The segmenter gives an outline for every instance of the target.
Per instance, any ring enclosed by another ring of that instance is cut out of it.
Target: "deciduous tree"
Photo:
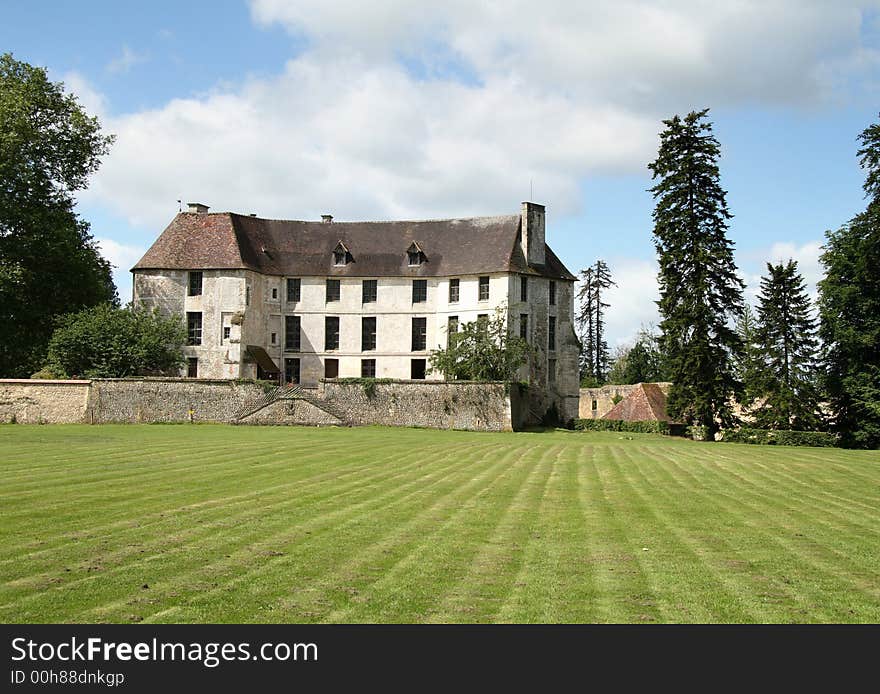
[[[432,351],[430,358],[431,370],[443,374],[447,379],[489,381],[514,381],[520,367],[528,363],[533,354],[531,346],[524,340],[509,332],[503,310],[498,309],[493,317],[460,325],[457,331],[448,336],[448,345],[446,349]]]
[[[98,121],[84,112],[73,95],[65,93],[62,84],[49,82],[45,70],[14,60],[10,54],[0,55],[0,323],[4,327],[0,345],[0,376],[26,376],[42,363],[55,316],[106,301],[117,302],[109,263],[101,256],[89,231],[89,225],[75,214],[72,193],[85,187],[89,176],[97,170],[101,157],[107,152],[113,137],[102,135]]]
[[[121,308],[105,303],[61,318],[49,342],[46,372],[58,377],[118,377],[152,375],[175,375],[184,362],[183,349],[187,336],[181,316],[164,317],[156,310]]]

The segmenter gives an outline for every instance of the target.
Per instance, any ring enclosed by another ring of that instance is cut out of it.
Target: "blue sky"
[[[818,257],[825,229],[838,227],[864,206],[856,156],[856,134],[878,118],[878,2],[769,0],[708,8],[695,0],[660,3],[628,1],[474,3],[452,0],[444,4],[379,0],[373,3],[270,0],[134,4],[91,0],[75,3],[12,0],[5,2],[0,44],[19,59],[50,68],[119,139],[78,206],[108,257],[120,267],[116,275],[123,300],[131,294],[128,269],[174,216],[178,199],[203,201],[216,209],[308,220],[328,211],[342,219],[422,218],[514,213],[530,193],[547,205],[549,241],[573,272],[603,257],[619,282],[610,299],[610,343],[627,341],[641,324],[654,320],[655,293],[648,162],[655,156],[661,118],[708,106],[722,147],[721,173],[731,211],[737,262],[753,293],[765,261],[794,257],[811,283],[819,277]]]

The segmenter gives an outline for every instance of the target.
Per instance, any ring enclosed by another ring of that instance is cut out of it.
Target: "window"
[[[273,332],[272,332],[270,336],[270,341],[272,345],[276,345],[277,343],[277,333]]]
[[[298,384],[300,381],[300,358],[288,358],[284,360],[284,372],[285,382],[291,384]]]
[[[549,284],[549,305],[556,305],[556,282],[550,279]]]
[[[362,317],[362,343],[361,350],[365,351],[376,350],[376,329],[377,321],[376,317]]]
[[[548,383],[556,383],[556,367],[557,359],[548,359]]]
[[[363,280],[362,285],[362,303],[372,303],[377,301],[377,280]]]
[[[421,279],[413,280],[412,289],[412,303],[422,303],[427,301],[427,280]]]
[[[528,314],[520,314],[519,321],[519,334],[520,338],[524,340],[528,340]]]
[[[459,301],[460,281],[457,277],[453,279],[450,279],[449,286],[449,303],[455,303]]]
[[[289,278],[287,281],[287,302],[299,302],[301,295],[301,278]]]
[[[246,306],[250,306],[251,287],[248,285],[246,288],[245,300]]]
[[[188,334],[187,345],[202,345],[202,312],[187,312],[187,328]]]
[[[458,332],[458,316],[451,316],[448,318],[447,331],[447,347],[452,344],[453,338],[451,337]]]
[[[271,296],[273,300],[277,300],[278,298],[278,289],[273,287],[271,291]]]
[[[598,408],[598,404],[596,399],[592,399],[591,402],[591,410],[595,412]]]
[[[427,259],[421,248],[416,242],[412,242],[407,251],[408,263],[409,267],[415,267],[420,265]]]
[[[521,277],[520,296],[521,296],[520,300],[523,302],[528,302],[528,278],[523,276]]]
[[[198,358],[191,357],[187,359],[187,377],[192,378],[198,378]]]
[[[548,350],[556,350],[556,319],[554,316],[550,316],[548,320]]]
[[[301,320],[300,316],[285,316],[285,349],[291,351],[300,351],[301,347]]]
[[[426,359],[411,359],[411,379],[416,380],[424,380],[426,373]]]
[[[223,340],[230,339],[231,335],[231,327],[229,326],[224,326],[222,332],[222,338]]]
[[[488,330],[488,326],[489,318],[488,314],[478,314],[477,319],[477,326],[481,332],[485,332]]]
[[[336,279],[326,279],[326,302],[334,302],[340,300],[340,280]]]
[[[424,316],[420,318],[412,318],[412,351],[424,351],[426,348],[426,324],[427,320]]]
[[[339,348],[339,317],[325,317],[325,350],[335,350]]]
[[[200,271],[189,271],[188,294],[191,296],[197,296],[202,294],[203,284],[203,273]]]
[[[481,301],[485,301],[489,299],[489,276],[480,276],[479,279],[479,290],[478,299]]]
[[[376,359],[361,359],[361,378],[374,378],[376,374]]]
[[[338,359],[326,359],[324,365],[325,365],[324,372],[324,377],[329,379],[332,378],[337,378],[339,373],[339,363]]]
[[[344,266],[353,261],[353,257],[345,245],[340,240],[333,252],[333,262],[334,266]]]

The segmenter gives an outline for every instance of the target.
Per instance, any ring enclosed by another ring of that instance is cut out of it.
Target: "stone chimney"
[[[206,214],[209,210],[209,206],[196,202],[188,202],[187,205],[187,212],[192,213],[202,214]]]
[[[332,223],[334,217],[330,214],[323,214],[322,216],[321,214],[322,223],[326,223],[327,224]]]
[[[521,213],[521,248],[529,266],[546,264],[545,247],[545,206],[531,202],[522,202]]]

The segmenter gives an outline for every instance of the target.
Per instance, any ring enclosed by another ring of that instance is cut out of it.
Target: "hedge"
[[[614,431],[623,432],[669,434],[669,423],[664,421],[632,421],[600,419],[578,419],[575,423],[575,429],[583,431]]]
[[[744,427],[739,429],[729,430],[724,430],[722,440],[726,442],[767,445],[778,445],[824,447],[834,447],[837,443],[837,437],[833,433],[786,430],[769,430]]]

